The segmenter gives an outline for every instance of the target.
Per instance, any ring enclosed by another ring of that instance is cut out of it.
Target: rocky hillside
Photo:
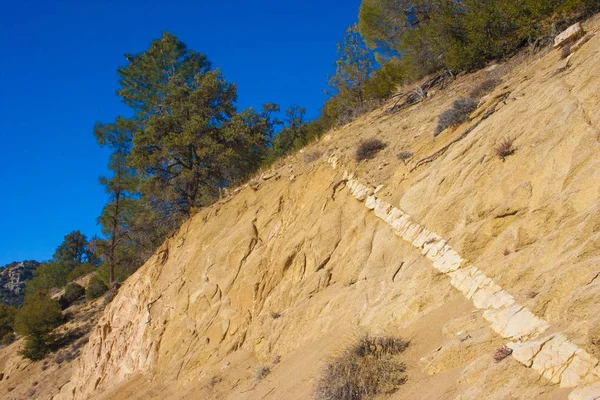
[[[5,266],[0,268],[0,303],[12,306],[19,306],[23,303],[25,291],[25,282],[33,277],[33,272],[40,264],[36,261],[25,261],[21,262],[14,262]]]
[[[153,257],[127,281],[103,313],[75,364],[70,381],[60,391],[48,389],[48,396],[57,399],[310,399],[327,363],[366,333],[398,336],[411,343],[402,356],[406,367],[406,383],[386,399],[600,399],[600,167],[600,76],[597,72],[600,54],[600,17],[583,24],[589,35],[569,57],[557,50],[522,54],[509,62],[456,78],[445,89],[430,90],[423,102],[402,109],[394,108],[395,99],[374,112],[328,134],[320,140],[234,192],[228,198],[199,212],[157,250]],[[468,121],[434,136],[439,116],[457,100],[491,77],[501,82],[479,102]],[[358,162],[354,156],[360,142],[375,137],[387,146],[371,159]]]

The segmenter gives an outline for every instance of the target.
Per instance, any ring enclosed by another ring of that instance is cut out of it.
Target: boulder
[[[581,23],[576,23],[565,30],[556,37],[554,43],[554,48],[556,49],[562,47],[579,39],[584,35],[584,31]]]

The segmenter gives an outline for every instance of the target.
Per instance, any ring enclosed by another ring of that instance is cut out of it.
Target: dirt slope
[[[346,169],[371,186],[385,185],[377,195],[411,215],[415,221],[442,236],[465,258],[535,314],[585,352],[600,357],[600,151],[600,74],[600,38],[597,34],[567,61],[557,51],[518,58],[493,73],[504,73],[502,84],[481,103],[471,122],[433,138],[437,117],[459,96],[467,93],[486,72],[460,77],[450,86],[418,105],[390,115],[383,108],[334,132],[275,168],[275,176],[268,175],[192,218],[126,283],[104,313],[76,365],[71,381],[56,398],[309,399],[323,365],[362,333],[385,333],[409,338],[411,344],[405,355],[408,383],[390,399],[566,399],[572,390],[558,387],[510,357],[496,364],[492,354],[507,341],[493,331],[483,316],[418,250],[398,237],[340,185],[333,199],[333,190]],[[411,172],[417,161],[450,143],[501,99],[506,99],[490,117],[440,157]],[[389,146],[374,159],[357,164],[352,157],[358,141],[377,136]],[[496,157],[494,148],[505,138],[515,138],[516,153],[503,161]],[[395,155],[408,148],[416,154],[405,166]],[[255,379],[256,369],[268,365],[272,372],[261,381]],[[596,17],[585,24],[587,31],[598,31],[600,20]],[[335,154],[340,165],[334,170],[325,160]]]

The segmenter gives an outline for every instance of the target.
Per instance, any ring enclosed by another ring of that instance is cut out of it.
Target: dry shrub
[[[397,156],[399,160],[403,161],[404,165],[405,164],[414,156],[414,153],[412,151],[408,151],[404,150],[406,151],[401,151]]]
[[[499,80],[494,78],[486,79],[473,87],[470,93],[470,97],[475,99],[479,99],[493,90],[499,84]]]
[[[277,319],[281,317],[281,313],[277,312],[271,312],[271,316],[273,319]]]
[[[210,388],[214,388],[217,385],[222,382],[222,377],[218,375],[213,375],[209,381],[209,386]]]
[[[566,59],[571,53],[572,44],[568,44],[563,47],[562,47],[560,55],[561,59]]]
[[[502,143],[495,149],[496,155],[504,161],[507,157],[513,154],[516,150],[513,146],[514,140],[516,139],[504,139]]]
[[[496,350],[496,351],[494,355],[494,359],[496,363],[500,362],[512,354],[512,349],[511,349],[506,346],[503,346]]]
[[[434,132],[434,136],[438,136],[443,131],[449,127],[456,126],[468,121],[470,113],[474,111],[477,107],[477,101],[470,98],[460,98],[453,103],[452,107],[443,112],[439,118],[437,127]]]
[[[255,373],[255,379],[257,382],[260,381],[270,374],[271,371],[269,367],[267,366],[262,366],[258,368]]]
[[[375,337],[365,336],[356,344],[347,350],[340,356],[327,365],[323,375],[318,381],[315,396],[315,400],[354,400],[367,399],[379,394],[395,392],[407,379],[405,374],[406,368],[404,364],[398,360],[398,355],[406,349],[408,343],[401,339],[390,337]]]
[[[314,151],[312,152],[308,152],[304,154],[303,158],[304,162],[308,164],[316,161],[321,158],[321,156],[324,154],[320,151]]]
[[[377,139],[368,139],[360,142],[357,148],[356,155],[356,160],[360,162],[360,161],[368,159],[374,158],[376,154],[385,148],[386,144],[381,141]]]

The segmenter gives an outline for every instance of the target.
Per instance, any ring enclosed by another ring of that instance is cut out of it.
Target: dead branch
[[[332,195],[332,200],[335,200],[335,196],[337,188],[342,185],[346,183],[349,180],[347,179],[342,179],[342,180],[338,182],[333,186]]]

